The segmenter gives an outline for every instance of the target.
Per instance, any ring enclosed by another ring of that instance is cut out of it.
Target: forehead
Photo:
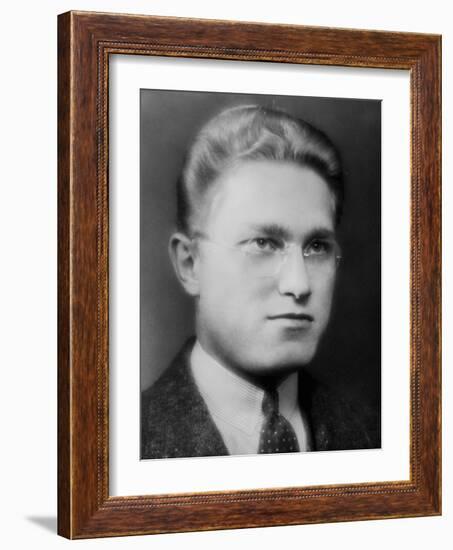
[[[284,227],[295,237],[302,237],[316,227],[334,231],[335,198],[323,178],[310,168],[288,162],[264,160],[242,162],[223,174],[219,179],[206,206],[205,227],[211,236],[240,236],[245,232],[261,225],[272,225]]]

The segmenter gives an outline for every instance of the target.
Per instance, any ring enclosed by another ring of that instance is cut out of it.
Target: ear
[[[184,234],[179,232],[172,235],[169,242],[169,254],[177,277],[188,294],[192,296],[199,296],[198,266],[198,260],[197,249],[192,240]]]

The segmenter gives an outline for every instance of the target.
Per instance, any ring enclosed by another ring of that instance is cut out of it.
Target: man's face
[[[208,352],[230,368],[249,376],[278,375],[287,373],[311,361],[329,319],[335,279],[335,265],[320,267],[309,263],[314,259],[303,255],[303,251],[315,251],[315,263],[320,241],[334,238],[334,198],[325,181],[311,169],[287,162],[259,160],[240,163],[222,175],[205,206],[201,229],[204,238],[199,239],[197,253],[197,269],[199,284],[197,320],[197,335],[202,345]],[[260,268],[261,254],[282,247],[291,242],[286,257],[275,251],[277,269]]]

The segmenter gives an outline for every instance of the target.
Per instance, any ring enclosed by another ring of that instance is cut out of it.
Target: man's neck
[[[278,388],[290,375],[294,373],[296,369],[292,368],[285,369],[283,366],[276,367],[276,371],[268,372],[254,372],[252,373],[228,359],[221,353],[212,348],[206,340],[202,337],[198,337],[198,341],[204,351],[222,366],[249,383],[266,391],[269,390]]]

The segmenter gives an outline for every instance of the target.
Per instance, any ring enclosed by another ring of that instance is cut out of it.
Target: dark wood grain
[[[70,85],[70,16],[67,14],[59,18],[58,35],[58,532],[71,537],[70,524],[71,510],[70,503],[71,479],[70,464],[70,439],[71,435],[70,412],[70,375],[71,371],[70,360],[70,295],[69,267],[70,245],[69,241],[70,223]]]
[[[441,291],[440,226],[440,149],[440,36],[400,33],[140,16],[71,12],[59,16],[59,127],[58,131],[59,247],[59,352],[58,389],[59,395],[58,532],[65,537],[74,538],[248,527],[430,515],[441,514],[440,479],[440,295]],[[410,481],[228,492],[124,497],[110,497],[108,486],[108,82],[109,55],[113,53],[225,59],[401,69],[411,71],[411,424]]]

